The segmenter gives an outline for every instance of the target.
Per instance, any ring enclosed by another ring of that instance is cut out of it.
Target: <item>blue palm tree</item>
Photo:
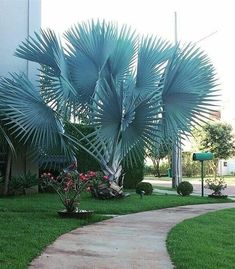
[[[126,25],[119,29],[116,24],[97,21],[75,25],[65,33],[65,46],[52,30],[42,31],[21,44],[16,52],[16,56],[41,64],[40,76],[42,84],[40,90],[34,88],[25,76],[13,75],[11,79],[3,79],[0,88],[1,99],[0,104],[1,117],[9,128],[11,134],[25,143],[30,142],[32,146],[49,149],[59,145],[63,151],[68,153],[73,151],[75,146],[81,146],[99,162],[104,173],[109,176],[110,181],[120,184],[120,178],[123,160],[130,161],[144,155],[146,150],[151,151],[157,147],[163,139],[174,140],[179,132],[187,136],[191,132],[191,127],[205,120],[212,111],[216,99],[217,83],[215,71],[207,56],[197,48],[190,44],[186,46],[172,45],[168,42],[151,36],[141,38]],[[86,136],[82,134],[82,141],[76,141],[64,133],[63,122],[71,120],[71,115],[77,119],[85,118],[87,123],[94,127],[94,132]]]

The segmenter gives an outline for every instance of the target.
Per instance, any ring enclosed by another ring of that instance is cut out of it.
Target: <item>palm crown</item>
[[[1,117],[6,123],[11,134],[25,143],[29,140],[32,145],[45,148],[52,148],[59,145],[63,152],[72,152],[75,145],[83,148],[99,161],[103,170],[110,180],[118,180],[121,173],[121,164],[123,159],[132,160],[144,154],[146,149],[151,150],[159,145],[162,140],[166,139],[170,140],[175,138],[179,133],[188,134],[192,126],[202,121],[212,110],[216,96],[216,79],[214,69],[206,55],[193,45],[182,46],[178,44],[173,46],[169,42],[153,37],[140,37],[125,25],[120,30],[115,24],[98,21],[78,24],[65,33],[65,47],[52,30],[42,31],[21,44],[16,51],[16,56],[41,64],[40,80],[41,84],[40,90],[34,88],[25,75],[12,75],[12,79],[2,79],[0,87],[1,102],[0,103]],[[94,132],[87,136],[83,136],[82,141],[88,142],[85,148],[80,141],[76,141],[64,133],[62,121],[71,119],[71,114],[78,119],[85,118],[89,125],[94,126]]]

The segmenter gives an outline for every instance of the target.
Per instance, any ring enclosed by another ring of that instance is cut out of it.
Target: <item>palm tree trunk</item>
[[[6,170],[5,178],[4,189],[4,193],[2,193],[6,196],[8,193],[9,188],[10,174],[12,159],[12,153],[10,149],[8,149],[7,163]]]

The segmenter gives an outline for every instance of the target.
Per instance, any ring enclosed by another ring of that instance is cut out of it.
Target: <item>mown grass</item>
[[[176,188],[169,187],[165,186],[158,185],[153,183],[152,186],[157,189],[161,190],[176,191]]]
[[[4,198],[0,198],[0,269],[21,269],[26,267],[35,256],[39,255],[46,246],[55,240],[58,236],[78,227],[108,218],[101,214],[124,214],[176,206],[190,204],[212,203],[220,201],[209,198],[195,197],[182,197],[174,195],[159,195],[145,196],[142,200],[138,194],[132,194],[124,199],[107,201],[103,200],[97,200],[90,197],[90,194],[86,193],[82,195],[81,206],[82,209],[93,209],[97,214],[89,220],[65,219],[59,218],[56,212],[63,208],[56,194],[40,194],[29,196],[23,196]]]
[[[169,233],[167,241],[167,245],[171,258],[177,269],[226,269],[235,269],[235,235],[234,231],[235,223],[235,209],[227,209],[207,214],[188,220],[186,220],[174,227]]]

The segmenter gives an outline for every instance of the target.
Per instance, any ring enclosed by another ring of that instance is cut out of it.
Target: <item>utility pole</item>
[[[173,142],[172,149],[172,187],[177,187],[178,185],[182,180],[182,151],[181,136],[179,132],[177,135],[177,136]],[[174,34],[175,46],[178,42],[178,37],[177,12],[174,12]],[[195,42],[195,44],[196,44],[209,38],[217,33],[219,31],[215,31],[207,35]]]
[[[177,187],[182,180],[182,156],[181,137],[179,132],[177,135],[177,136],[173,142],[172,149],[172,186],[173,188]],[[175,45],[177,45],[178,41],[178,36],[177,21],[177,14],[175,11],[174,16],[174,23]]]

